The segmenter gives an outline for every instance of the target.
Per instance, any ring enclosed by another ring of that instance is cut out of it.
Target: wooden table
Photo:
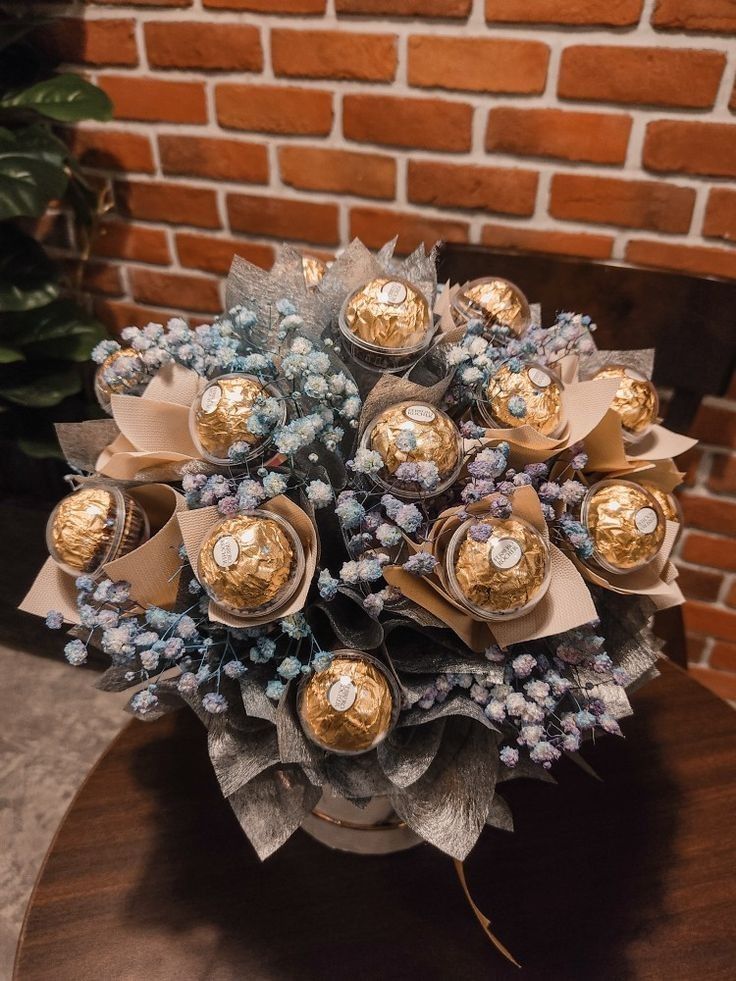
[[[559,768],[559,787],[519,781],[505,791],[517,818],[515,835],[488,830],[465,866],[472,892],[500,936],[526,967],[522,975],[503,961],[483,935],[462,896],[451,862],[427,846],[384,859],[330,852],[300,832],[271,859],[261,866],[220,794],[207,759],[203,732],[191,714],[181,712],[151,724],[132,721],[103,757],[75,799],[51,847],[28,908],[16,964],[17,981],[241,979],[245,981],[358,981],[519,978],[549,979],[733,979],[736,962],[736,713],[677,668],[665,663],[661,677],[635,695],[636,716],[624,721],[625,740],[607,738],[586,754],[605,781],[598,783],[567,762]]]

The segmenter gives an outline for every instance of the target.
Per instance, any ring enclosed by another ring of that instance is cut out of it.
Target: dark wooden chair
[[[499,275],[517,284],[531,301],[541,303],[544,323],[551,322],[556,312],[568,310],[590,315],[599,328],[595,337],[600,348],[625,349],[655,347],[656,353],[654,380],[659,387],[672,390],[671,398],[667,401],[664,422],[668,428],[684,433],[688,431],[704,395],[724,396],[736,366],[736,283],[571,259],[502,252],[480,246],[444,244],[440,252],[438,273],[440,281],[462,282],[489,275]],[[667,643],[668,656],[682,665],[686,664],[685,634],[680,609],[658,615],[655,630]]]

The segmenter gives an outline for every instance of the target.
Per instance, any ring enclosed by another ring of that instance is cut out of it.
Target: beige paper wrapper
[[[649,463],[640,471],[632,472],[632,476],[642,473],[645,480],[654,484],[667,493],[672,493],[683,482],[685,474],[676,467],[673,460],[659,460],[653,463]]]
[[[181,561],[177,552],[182,542],[177,516],[186,507],[184,498],[172,488],[163,484],[151,484],[141,488],[134,487],[126,490],[144,509],[149,519],[151,535],[147,541],[127,554],[104,565],[103,573],[112,580],[125,580],[131,583],[131,596],[142,608],[151,605],[170,607],[176,602]],[[25,612],[44,617],[51,610],[59,610],[67,623],[80,623],[76,600],[75,577],[64,573],[50,557],[45,563],[19,608]]]
[[[554,545],[550,543],[551,575],[548,591],[539,603],[528,613],[512,620],[487,622],[475,619],[453,599],[444,580],[442,560],[449,539],[459,524],[456,514],[459,507],[445,511],[434,525],[430,550],[440,561],[437,574],[427,577],[415,576],[396,566],[386,568],[383,573],[387,581],[444,622],[475,652],[480,653],[494,641],[503,647],[564,632],[596,619],[597,615],[589,590],[573,563]],[[537,528],[548,542],[548,531],[537,495],[531,487],[522,487],[512,496],[513,515],[526,520]],[[485,506],[482,501],[465,508],[470,513],[482,512]]]
[[[616,412],[609,410],[595,429],[587,435],[584,441],[588,459],[587,472],[604,472],[624,476],[631,473],[650,470],[658,463],[671,463],[672,458],[685,452],[697,443],[697,440],[674,433],[658,425],[653,426],[649,433],[634,446],[635,452],[631,448],[627,451],[623,438],[623,431],[620,418]]]
[[[263,624],[301,611],[305,604],[318,559],[318,545],[316,531],[308,515],[282,494],[261,505],[261,509],[275,513],[287,521],[294,529],[304,549],[305,567],[303,582],[297,591],[282,608],[257,617],[239,617],[227,611],[212,600],[209,604],[208,614],[211,620],[236,628]],[[197,569],[198,558],[202,543],[209,532],[222,518],[216,506],[191,510],[184,510],[177,515],[188,557],[193,569]]]
[[[155,469],[159,479],[165,479],[170,470],[170,480],[179,478],[181,465],[201,457],[189,433],[189,407],[207,381],[191,370],[170,363],[163,367],[151,381],[141,397],[114,394],[111,401],[113,417],[121,433],[100,455],[95,466],[99,473],[117,479],[133,479]]]

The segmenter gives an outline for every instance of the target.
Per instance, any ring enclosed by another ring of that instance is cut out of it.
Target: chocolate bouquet
[[[109,417],[58,427],[73,489],[48,519],[48,559],[21,607],[71,631],[64,653],[72,664],[82,664],[94,646],[112,661],[97,686],[130,691],[129,712],[146,721],[188,705],[205,725],[212,764],[223,792],[261,859],[269,856],[299,827],[334,847],[367,852],[395,851],[423,840],[462,862],[486,825],[512,830],[503,784],[518,777],[546,779],[562,754],[587,767],[579,748],[599,733],[619,734],[633,689],[655,676],[661,645],[648,627],[653,613],[683,601],[670,555],[682,521],[673,491],[682,477],[671,460],[694,442],[660,427],[650,351],[599,351],[589,317],[563,312],[548,324],[513,284],[491,276],[471,283],[438,285],[434,253],[395,258],[392,242],[374,255],[356,240],[328,267],[285,246],[270,273],[235,258],[227,284],[227,313],[195,329],[180,320],[131,328],[95,349],[97,398]]]

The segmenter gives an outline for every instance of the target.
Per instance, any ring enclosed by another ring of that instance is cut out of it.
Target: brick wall
[[[398,232],[405,251],[424,238],[482,242],[499,247],[583,256],[736,279],[736,2],[730,0],[120,0],[50,5],[61,16],[45,41],[105,88],[116,104],[115,123],[81,128],[71,138],[85,164],[115,178],[117,214],[104,224],[87,277],[101,316],[113,327],[184,310],[200,318],[220,308],[224,275],[234,250],[265,266],[272,261],[274,240],[286,238],[328,255],[355,235],[375,247]],[[729,398],[704,405],[694,427],[704,446],[691,458],[683,504],[689,528],[679,546],[691,659],[700,678],[736,700],[736,425],[736,387]]]

